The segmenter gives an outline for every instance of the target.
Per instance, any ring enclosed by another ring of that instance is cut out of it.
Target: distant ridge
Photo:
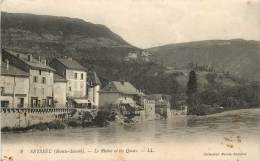
[[[210,66],[214,67],[216,70],[229,72],[237,76],[247,78],[251,80],[260,80],[260,41],[237,39],[233,39],[231,40],[210,40],[190,42],[185,43],[171,44],[151,48],[146,50],[151,52],[155,57],[157,61],[164,65],[182,69],[187,67],[189,63]]]

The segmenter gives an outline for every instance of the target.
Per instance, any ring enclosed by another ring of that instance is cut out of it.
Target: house
[[[163,94],[152,94],[148,96],[149,99],[154,100],[155,100],[155,113],[160,115],[162,117],[166,118],[171,116],[171,106],[170,102],[171,96]]]
[[[53,106],[53,85],[54,83],[53,78],[53,74],[55,70],[47,65],[45,60],[38,56],[37,60],[30,54],[25,54],[5,49],[2,49],[2,54],[3,60],[4,60],[8,59],[10,64],[21,70],[22,70],[29,74],[29,95],[28,102],[30,107],[40,107]]]
[[[88,98],[92,103],[93,101],[93,105],[97,107],[99,106],[99,93],[101,85],[101,82],[99,78],[96,73],[97,72],[91,71],[89,71],[87,75],[88,75],[87,78],[87,90]]]
[[[87,72],[85,72],[88,70],[76,61],[69,57],[65,57],[63,58],[56,58],[51,61],[50,66],[56,70],[56,74],[62,77],[67,81],[66,86],[66,93],[67,103],[69,107],[90,107],[92,103],[91,101],[87,99]]]
[[[138,54],[134,52],[132,52],[128,53],[128,54],[124,59],[125,61],[136,60],[137,60],[138,56]]]
[[[1,107],[18,108],[24,108],[28,107],[29,95],[28,97],[29,89],[29,73],[19,69],[14,66],[9,64],[9,60],[7,58],[5,61],[1,63],[0,87],[1,96],[0,97],[1,104],[0,102]]]
[[[139,98],[139,100],[137,104],[141,106],[142,108],[142,110],[140,112],[141,116],[141,120],[155,120],[156,116],[155,109],[155,101],[150,99],[145,95],[141,95]]]
[[[113,82],[109,82],[104,88],[99,91],[100,95],[100,100],[99,104],[100,106],[113,105],[128,104],[131,106],[136,106],[136,100],[135,102],[136,97],[141,93],[130,83],[125,81],[111,81]]]
[[[154,120],[155,118],[155,101],[146,96],[145,94],[135,88],[130,82],[122,81],[112,81],[107,84],[104,88],[100,90],[100,101],[99,105],[104,108],[108,107],[106,108],[112,107],[112,110],[116,109],[118,112],[124,116],[129,116],[130,118],[136,116],[141,116],[136,118],[138,119],[145,120]]]
[[[66,90],[67,80],[61,76],[55,73],[54,74],[54,81],[53,94],[55,107],[59,107],[62,108],[66,107],[66,102],[67,104],[66,97]]]

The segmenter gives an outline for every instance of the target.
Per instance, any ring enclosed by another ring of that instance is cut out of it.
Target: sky
[[[233,39],[240,38],[250,40],[260,40],[260,0],[0,0],[1,4],[1,10],[6,12],[21,13],[30,13],[42,15],[46,15],[63,16],[75,18],[79,18],[92,23],[105,25],[133,45],[142,48],[146,48],[168,44],[193,41],[216,39]]]

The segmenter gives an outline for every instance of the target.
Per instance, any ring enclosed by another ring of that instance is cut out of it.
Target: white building
[[[3,60],[4,60],[8,59],[11,65],[12,65],[24,71],[29,74],[29,97],[28,102],[30,107],[40,107],[53,106],[53,73],[55,70],[50,67],[46,64],[46,60],[39,57],[36,59],[30,54],[24,54],[17,52],[16,52],[9,50],[3,49],[2,52]]]
[[[87,87],[87,91],[89,100],[92,102],[94,106],[98,107],[99,105],[99,94],[101,83],[96,73],[97,72],[91,71],[88,72]]]
[[[1,91],[0,99],[0,103],[1,107],[18,108],[24,108],[28,107],[28,103],[29,99],[28,95],[29,91],[29,73],[27,73],[9,64],[8,58],[5,62],[2,62],[1,65],[0,86],[0,93]]]
[[[62,77],[67,81],[66,86],[66,93],[67,101],[69,106],[74,106],[74,107],[78,106],[82,107],[89,106],[89,103],[91,103],[87,98],[87,92],[86,94],[87,88],[87,69],[80,64],[76,61],[71,58],[56,58],[51,61],[50,66],[55,69],[57,74]]]
[[[62,108],[66,107],[66,102],[67,104],[66,97],[66,92],[67,80],[59,75],[55,73],[54,76],[54,90],[53,88],[54,94],[53,93],[54,99],[54,101],[55,107],[59,107]]]
[[[137,96],[140,94],[139,92],[131,83],[123,81],[112,81],[99,92],[100,94],[100,101],[99,105],[102,106],[111,105],[111,104],[115,105],[124,104],[128,104],[132,106],[136,106],[136,101],[134,100],[136,96]]]

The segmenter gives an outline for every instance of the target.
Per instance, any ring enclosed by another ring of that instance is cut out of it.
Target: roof
[[[88,85],[92,86],[93,85],[101,85],[101,82],[99,78],[96,73],[97,72],[91,71],[89,71],[88,74],[87,78],[88,82]]]
[[[115,92],[125,94],[136,95],[141,93],[129,82],[127,82],[121,81],[122,82],[117,81],[113,81],[111,82],[100,91],[101,92]]]
[[[86,71],[87,69],[80,64],[78,62],[71,58],[56,58],[57,62],[58,61],[66,67],[67,69],[80,70]]]
[[[19,55],[19,59],[21,60],[32,68],[47,70],[55,71],[54,69],[45,64],[39,62],[37,59],[33,58],[33,57],[32,55],[32,60],[30,61],[28,61],[28,54],[25,54],[9,50],[5,49],[4,49],[6,52],[18,58],[17,55]]]
[[[162,94],[151,94],[147,96],[148,98],[153,100],[157,101],[161,99],[169,101],[171,98],[171,96],[170,95]]]
[[[14,76],[29,77],[29,73],[26,72],[18,68],[14,67],[14,66],[9,64],[9,68],[7,71],[6,64],[7,63],[3,62],[1,64],[1,75],[7,75]]]
[[[55,73],[54,74],[54,82],[67,82],[67,80],[61,76]]]

